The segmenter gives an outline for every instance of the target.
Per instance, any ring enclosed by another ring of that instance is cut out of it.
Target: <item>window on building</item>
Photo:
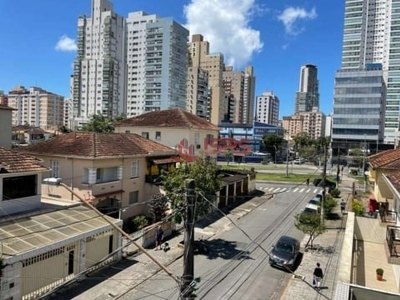
[[[149,139],[149,132],[142,132],[142,137],[147,138],[145,139]]]
[[[160,131],[156,131],[155,135],[155,139],[158,141],[162,140],[161,139],[161,132]]]
[[[130,206],[132,204],[138,203],[139,199],[139,191],[132,191],[134,192],[130,192],[129,195],[129,202]]]
[[[139,165],[139,161],[136,160],[131,163],[131,178],[135,178],[138,177],[138,171]]]

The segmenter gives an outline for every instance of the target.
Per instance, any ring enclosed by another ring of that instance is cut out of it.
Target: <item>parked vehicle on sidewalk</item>
[[[278,268],[288,269],[286,268],[292,269],[300,253],[300,242],[296,239],[292,237],[288,236],[281,236],[275,245],[274,245],[269,258],[269,262],[271,266],[280,267]]]

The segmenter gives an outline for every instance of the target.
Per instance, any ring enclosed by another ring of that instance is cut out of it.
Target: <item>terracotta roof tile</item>
[[[398,191],[400,192],[400,172],[396,173],[388,174],[386,176],[388,179],[393,185],[397,190]]]
[[[9,150],[2,147],[0,147],[0,173],[15,173],[34,172],[39,171],[37,172],[46,171],[49,170],[40,164],[41,160],[32,156],[23,154],[13,150]]]
[[[369,164],[374,168],[398,169],[400,169],[400,149],[390,149],[392,150],[388,150],[377,153],[368,157]]]
[[[202,129],[211,130],[219,130],[219,128],[206,120],[205,119],[178,108],[173,109],[157,111],[150,112],[131,118],[116,122],[115,125],[116,127],[121,126],[139,126],[162,127],[182,127]]]
[[[167,156],[175,151],[171,148],[156,142],[144,138],[139,135],[131,133],[104,133],[82,132],[74,132],[57,136],[49,140],[40,142],[30,146],[22,148],[18,150],[35,155],[65,156],[86,157],[96,158],[103,157],[127,156],[140,155],[151,155],[153,152],[159,154],[165,152]]]

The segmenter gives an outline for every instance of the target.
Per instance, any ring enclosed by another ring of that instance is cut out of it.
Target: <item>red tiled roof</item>
[[[150,112],[131,118],[119,121],[114,124],[116,127],[123,126],[136,126],[159,127],[181,127],[202,129],[209,130],[219,130],[219,128],[206,120],[205,119],[184,110],[177,108],[173,109],[157,111]]]
[[[91,158],[142,155],[147,155],[164,153],[167,155],[174,153],[174,150],[164,145],[144,138],[139,135],[131,133],[104,133],[82,132],[75,132],[67,134],[59,135],[49,140],[40,142],[36,144],[19,149],[21,151],[35,155],[41,155],[79,157],[89,157]]]
[[[390,149],[392,150],[388,150],[377,153],[368,157],[369,164],[374,168],[398,169],[400,169],[400,149]]]
[[[34,172],[39,171],[37,172],[46,171],[49,170],[41,165],[40,164],[41,160],[32,156],[23,154],[13,150],[9,150],[2,147],[0,147],[0,173],[15,173]]]
[[[400,192],[400,171],[397,173],[385,174],[385,175],[395,188]]]

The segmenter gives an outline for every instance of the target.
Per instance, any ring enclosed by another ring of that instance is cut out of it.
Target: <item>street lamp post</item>
[[[277,149],[276,145],[273,145],[274,149],[275,149],[275,153],[274,158],[275,164],[276,166],[276,161]]]
[[[139,244],[128,234],[121,228],[115,224],[106,216],[102,213],[94,206],[88,201],[82,197],[69,187],[65,184],[61,182],[61,178],[47,178],[42,181],[47,184],[51,184],[64,187],[67,190],[74,195],[87,206],[92,210],[99,216],[108,223],[116,230],[121,233],[121,235],[128,239],[131,242],[141,251],[147,256],[163,270],[173,279],[179,284],[180,282],[166,267],[153,256],[144,248]]]

